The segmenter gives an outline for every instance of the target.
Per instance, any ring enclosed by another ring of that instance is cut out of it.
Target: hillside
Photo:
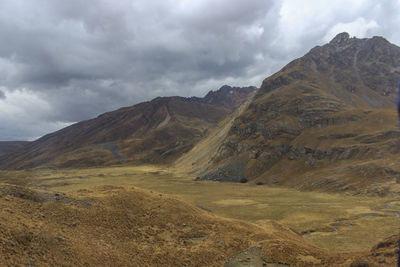
[[[394,104],[397,88],[397,82],[400,77],[400,48],[379,37],[368,39],[350,38],[346,32],[338,35],[329,43],[323,46],[317,46],[304,56],[291,62],[280,71],[264,80],[261,87],[246,110],[234,121],[225,139],[209,160],[211,164],[206,170],[194,169],[203,180],[233,181],[250,181],[259,183],[285,185],[301,189],[358,193],[387,194],[400,173],[398,157],[400,132],[397,125],[397,111]]]
[[[44,192],[23,187],[1,184],[0,189],[0,203],[8,208],[0,209],[0,237],[2,241],[0,248],[0,262],[10,265],[54,266],[67,263],[71,266],[95,266],[102,265],[125,266],[224,266],[241,266],[245,263],[263,266],[279,262],[283,266],[293,265],[298,266],[348,266],[353,262],[366,261],[371,264],[384,257],[387,267],[394,263],[395,259],[393,238],[386,241],[370,252],[360,253],[339,253],[321,249],[311,244],[289,229],[273,222],[266,221],[258,225],[217,217],[201,209],[170,196],[134,188],[105,186],[94,189],[84,189],[66,194],[53,192]],[[376,258],[372,253],[376,250],[382,250],[382,246],[387,253]]]
[[[0,157],[5,155],[16,151],[25,145],[26,145],[30,142],[26,141],[0,141]]]
[[[189,150],[200,140],[219,122],[225,119],[236,108],[246,101],[254,91],[254,87],[241,88],[225,86],[216,92],[211,91],[203,98],[193,97],[189,98],[179,97],[159,97],[151,101],[142,103],[103,114],[94,119],[80,122],[53,133],[47,135],[31,143],[20,150],[0,158],[0,167],[4,169],[15,168],[29,168],[41,166],[56,166],[60,167],[105,165],[131,163],[137,164],[146,163],[166,164],[176,159],[183,153]]]

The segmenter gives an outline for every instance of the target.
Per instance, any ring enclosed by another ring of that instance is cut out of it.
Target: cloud
[[[356,36],[359,38],[363,38],[371,35],[379,30],[379,26],[376,21],[372,20],[367,22],[364,18],[357,18],[355,21],[347,23],[338,23],[333,26],[323,38],[323,42],[328,42],[340,32],[347,32],[352,36]]]
[[[72,123],[49,120],[45,119],[48,114],[52,112],[52,106],[38,96],[25,90],[17,90],[7,94],[7,98],[3,99],[0,103],[0,135],[5,140],[33,140],[42,135],[43,135],[43,128],[50,132],[50,131],[54,131],[71,124]],[[36,118],[42,118],[39,120]]]
[[[262,80],[295,58],[301,56],[314,46],[323,44],[338,31],[346,30],[359,37],[381,35],[395,43],[400,44],[400,32],[396,29],[400,22],[400,3],[395,0],[383,0],[378,2],[370,0],[336,1],[257,0],[238,1],[220,0],[135,0],[101,0],[85,1],[39,0],[35,1],[15,0],[2,0],[0,6],[0,88],[8,97],[0,101],[0,125],[7,125],[7,132],[0,130],[0,140],[40,136],[65,124],[90,118],[122,106],[127,106],[159,96],[176,95],[188,96],[195,95],[200,96],[225,84],[244,86],[249,85],[259,86]],[[38,108],[37,112],[26,106],[27,97],[32,97],[30,105]]]
[[[0,91],[0,99],[5,99],[6,98],[5,94],[1,89]]]

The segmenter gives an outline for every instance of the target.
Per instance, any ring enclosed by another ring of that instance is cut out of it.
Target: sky
[[[73,123],[95,117],[102,113],[124,106],[130,106],[160,96],[204,96],[209,90],[216,90],[225,84],[236,86],[260,86],[263,79],[277,71],[292,60],[303,55],[315,46],[329,42],[336,34],[344,31],[359,38],[382,36],[396,45],[400,45],[400,0],[333,0],[329,1],[309,0],[86,0],[0,0],[0,140],[32,140]]]

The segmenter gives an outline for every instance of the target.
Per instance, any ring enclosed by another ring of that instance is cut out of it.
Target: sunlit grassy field
[[[297,232],[318,245],[326,248],[338,250],[353,251],[368,249],[387,236],[400,232],[400,199],[355,196],[310,192],[301,192],[293,189],[242,184],[197,181],[193,181],[194,177],[179,175],[171,169],[152,166],[141,166],[139,167],[118,167],[56,170],[46,169],[23,171],[0,172],[0,181],[17,184],[48,190],[63,192],[89,188],[101,185],[135,186],[163,193],[176,195],[183,199],[215,214],[226,217],[235,218],[259,224],[266,219],[271,219],[288,226]]]

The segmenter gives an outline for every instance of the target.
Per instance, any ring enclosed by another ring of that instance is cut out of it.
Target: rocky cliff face
[[[224,143],[219,148],[218,153],[212,160],[213,165],[201,179],[228,181],[243,181],[248,180],[261,183],[282,184],[309,189],[360,191],[378,181],[382,183],[390,183],[400,172],[394,163],[399,150],[399,142],[400,132],[397,128],[395,102],[397,81],[400,77],[400,48],[379,37],[368,39],[349,38],[347,32],[337,35],[329,44],[314,48],[303,57],[293,61],[277,73],[264,80],[260,89],[246,111],[235,120]],[[375,188],[379,192],[387,189]]]
[[[201,139],[207,135],[208,130],[212,128],[234,110],[237,105],[248,99],[255,89],[251,87],[251,89],[225,87],[219,91],[211,92],[204,98],[193,97],[189,98],[179,97],[160,97],[153,100],[100,115],[97,118],[75,124],[53,133],[47,135],[29,144],[22,149],[0,158],[0,167],[4,169],[15,168],[28,168],[40,166],[57,166],[61,167],[82,166],[89,166],[131,163],[135,164],[150,163],[167,164],[189,150]],[[226,99],[229,101],[221,101],[217,99]]]

